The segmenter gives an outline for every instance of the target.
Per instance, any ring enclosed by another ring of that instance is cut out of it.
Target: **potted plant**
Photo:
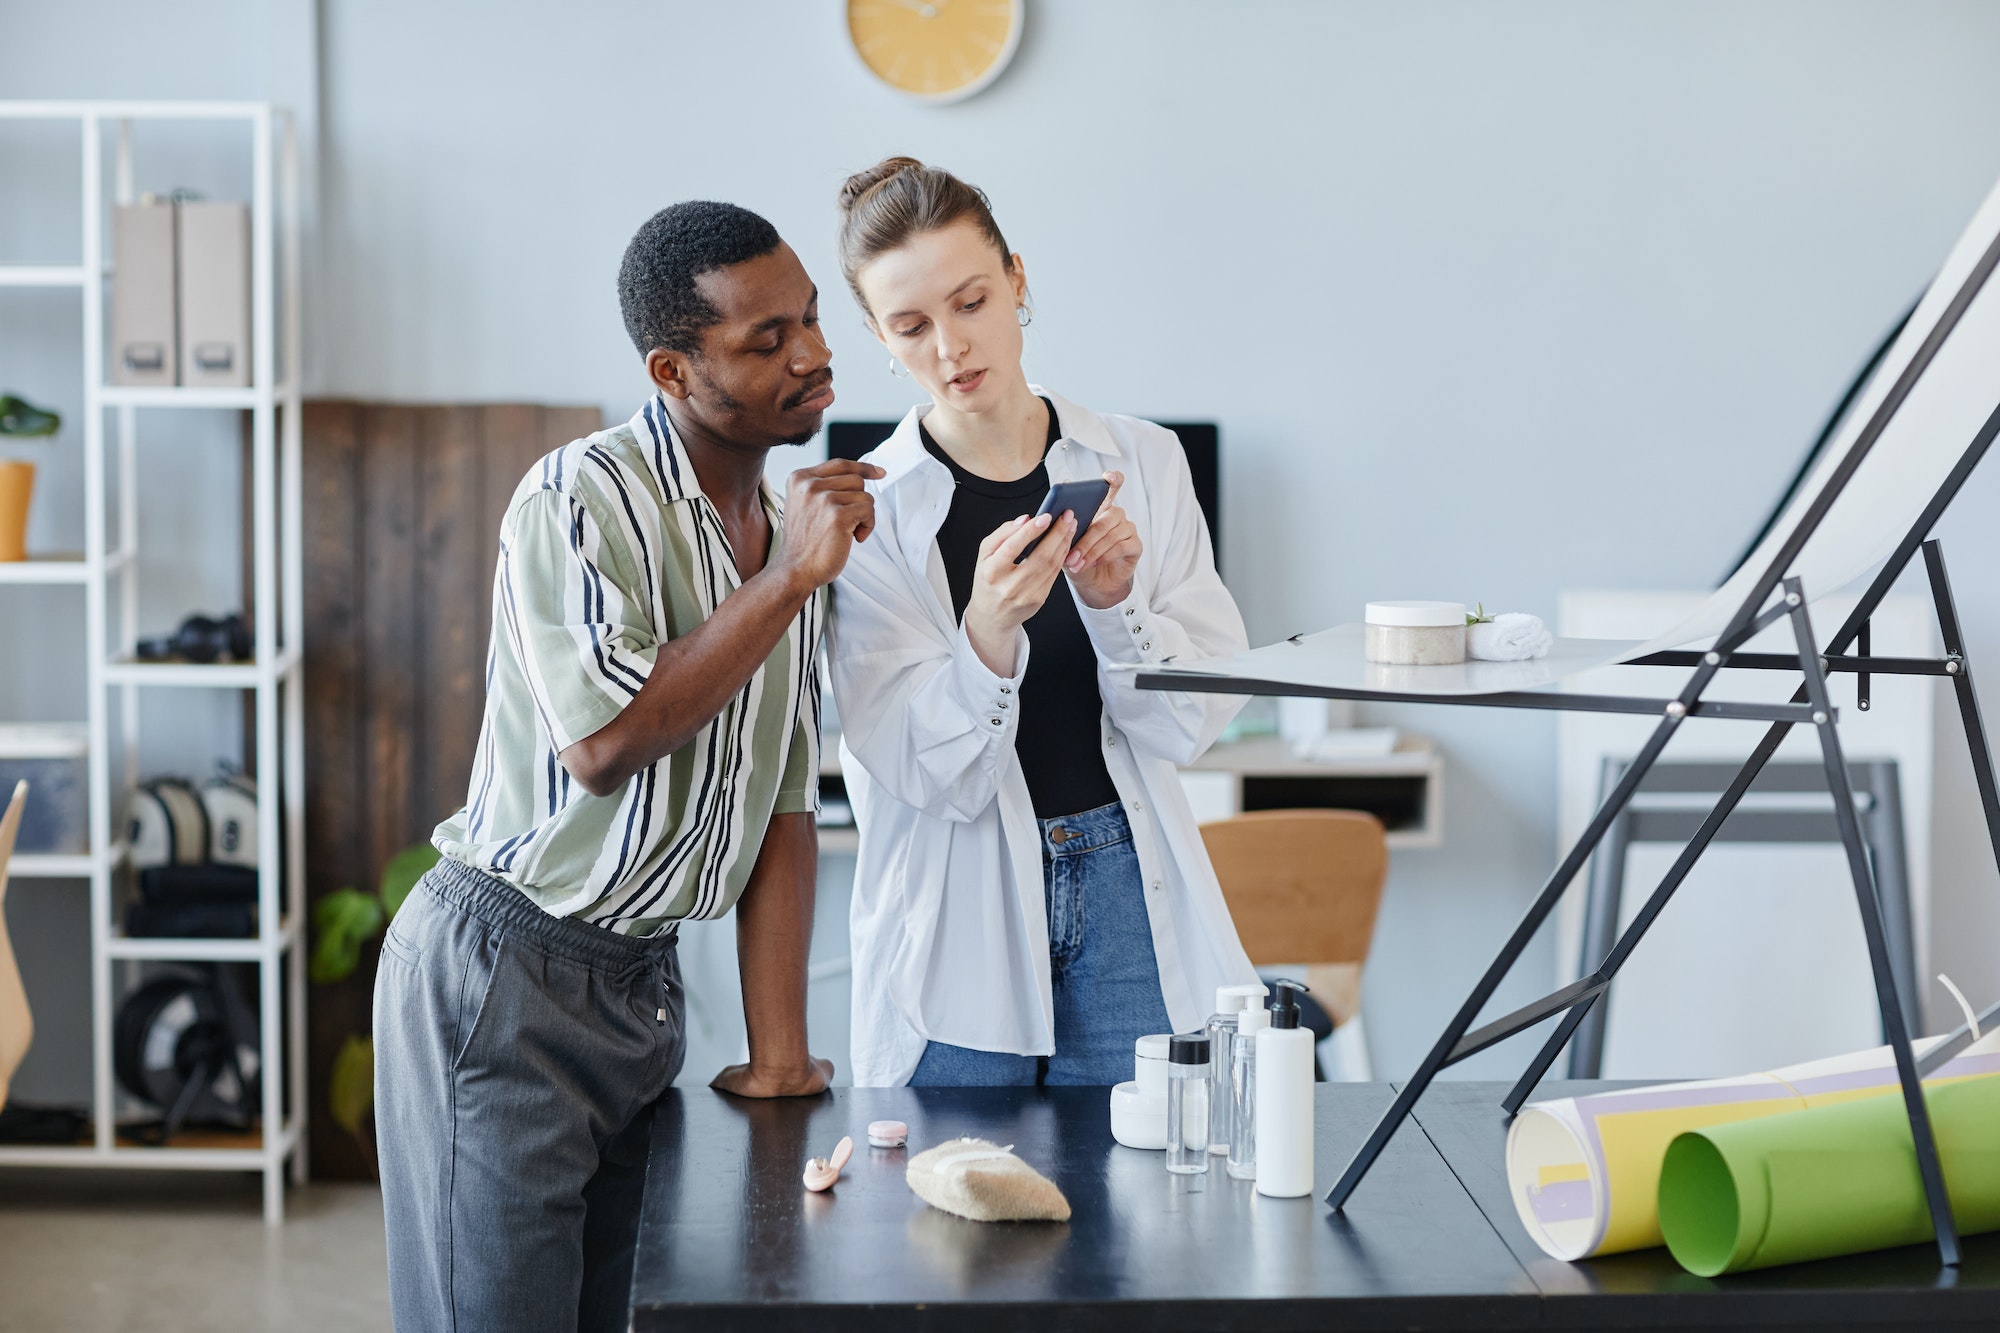
[[[14,562],[26,559],[25,534],[35,472],[34,463],[18,459],[0,459],[0,561]],[[0,394],[0,438],[36,438],[54,435],[61,427],[59,414],[36,407],[16,394]]]
[[[393,856],[383,870],[377,890],[371,893],[346,886],[324,896],[314,905],[313,920],[316,938],[307,974],[314,984],[332,985],[348,978],[358,967],[364,946],[384,932],[416,883],[441,859],[435,848],[426,843],[407,847]],[[329,1111],[335,1122],[359,1141],[372,1162],[374,1155],[372,1124],[374,1053],[371,1035],[349,1033],[336,1053],[329,1082]]]

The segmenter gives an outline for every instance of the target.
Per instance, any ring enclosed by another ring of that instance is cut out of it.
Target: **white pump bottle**
[[[1308,988],[1296,982],[1276,981],[1271,1009],[1271,1026],[1257,1032],[1255,1039],[1255,1086],[1256,1192],[1273,1197],[1302,1197],[1313,1192],[1314,1040],[1311,1030],[1300,1027],[1300,1011],[1296,995]]]

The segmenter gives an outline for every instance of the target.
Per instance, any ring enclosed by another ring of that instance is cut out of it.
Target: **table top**
[[[1326,1084],[1317,1088],[1316,1194],[1300,1200],[1268,1199],[1218,1169],[1199,1177],[1169,1176],[1159,1153],[1122,1148],[1110,1138],[1105,1089],[841,1089],[814,1099],[754,1102],[699,1089],[672,1089],[656,1109],[633,1290],[635,1329],[837,1329],[1130,1328],[1510,1328],[1639,1324],[1655,1328],[1771,1323],[1919,1326],[2000,1322],[2000,1235],[1970,1238],[1958,1272],[1940,1270],[1934,1249],[1923,1246],[1718,1280],[1688,1276],[1661,1250],[1570,1265],[1546,1258],[1525,1235],[1505,1191],[1501,1083],[1437,1083],[1339,1214],[1320,1199],[1394,1094],[1393,1084]],[[928,1208],[903,1181],[908,1152],[962,1135],[1005,1143],[1056,1182],[1073,1205],[1070,1223],[977,1224]],[[843,1134],[856,1138],[856,1155],[830,1194],[808,1194],[799,1179],[807,1158],[826,1155]],[[889,1117],[909,1122],[911,1150],[867,1148],[866,1123]],[[1604,1085],[1550,1085],[1551,1094]]]

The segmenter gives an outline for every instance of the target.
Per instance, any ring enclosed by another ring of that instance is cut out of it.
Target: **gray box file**
[[[179,206],[178,226],[180,334],[180,384],[191,387],[238,387],[250,385],[249,215],[246,204],[184,201]]]
[[[173,386],[177,381],[175,205],[167,201],[115,206],[113,217],[113,268],[109,382],[120,385]]]

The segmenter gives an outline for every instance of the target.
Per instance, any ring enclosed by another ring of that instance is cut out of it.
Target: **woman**
[[[1247,645],[1241,617],[1215,571],[1209,537],[1177,438],[1157,424],[1096,414],[1027,383],[1020,362],[1028,312],[1025,266],[1007,247],[983,194],[943,170],[895,157],[848,180],[841,193],[840,262],[870,329],[928,397],[868,459],[887,471],[875,484],[878,528],[837,581],[829,653],[860,844],[852,910],[854,1079],[864,1085],[1109,1084],[1129,1079],[1136,1037],[1200,1027],[1218,985],[1253,980],[1175,772],[1206,749],[1241,704],[1225,696],[1139,692],[1127,667],[1239,651]],[[1078,540],[1075,516],[1033,517],[1052,483],[1102,477],[1112,492]]]

